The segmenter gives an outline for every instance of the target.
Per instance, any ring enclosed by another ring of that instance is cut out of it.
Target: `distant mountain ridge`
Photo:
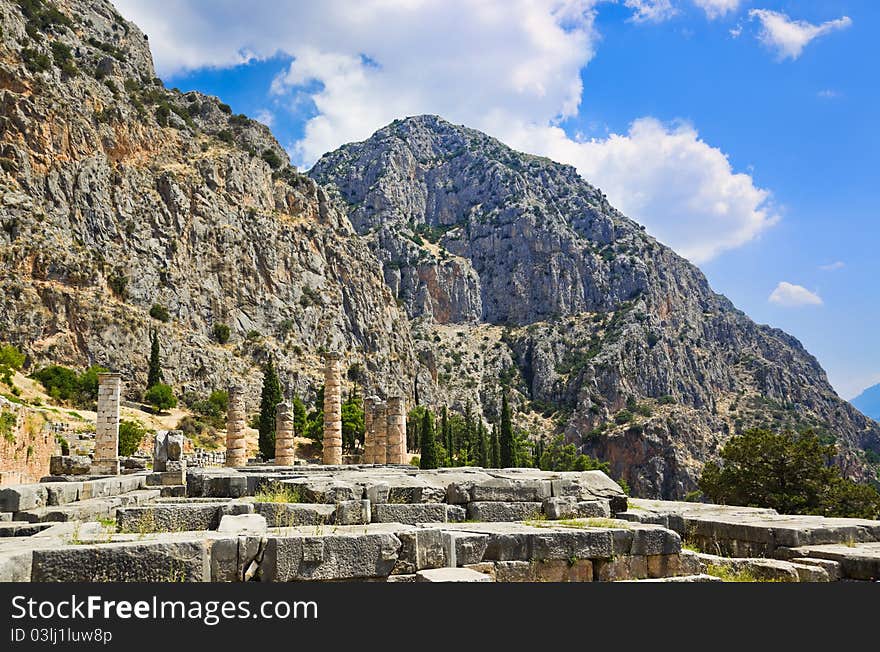
[[[855,406],[864,414],[876,421],[880,421],[880,383],[867,388],[861,393],[850,401]]]

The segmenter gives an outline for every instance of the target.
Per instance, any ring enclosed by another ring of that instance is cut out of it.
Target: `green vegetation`
[[[128,282],[128,278],[123,275],[113,275],[108,278],[108,285],[111,291],[117,298],[124,299],[126,296],[126,291]]]
[[[169,312],[167,308],[159,304],[154,304],[151,308],[149,312],[150,317],[164,323],[168,322],[170,320],[170,316]]]
[[[303,502],[302,491],[301,487],[274,481],[275,482],[264,483],[254,495],[255,502],[272,503],[296,503]]]
[[[231,333],[230,327],[227,325],[218,323],[213,325],[212,330],[212,334],[215,340],[221,345],[228,343]]]
[[[281,158],[274,150],[266,148],[262,154],[262,159],[274,170],[279,168],[283,163]]]
[[[33,373],[31,377],[41,383],[48,394],[57,401],[69,402],[77,406],[87,408],[93,407],[97,398],[98,382],[97,375],[109,370],[95,364],[78,375],[75,370],[58,365],[50,365]]]
[[[119,427],[119,454],[122,456],[129,456],[134,454],[138,449],[144,439],[149,431],[138,422],[130,420],[121,420]]]
[[[41,0],[17,0],[17,3],[22,13],[28,22],[28,33],[32,38],[36,38],[32,31],[35,28],[45,32],[54,27],[72,27],[73,23],[66,15],[59,11],[55,4]]]
[[[158,383],[148,389],[144,396],[145,400],[154,407],[157,411],[165,411],[175,407],[178,403],[171,387],[163,383]]]
[[[436,445],[436,435],[432,416],[429,410],[423,412],[422,424],[420,431],[420,460],[419,465],[421,469],[434,469],[439,467],[437,456]]]
[[[538,465],[540,469],[548,471],[573,471],[600,470],[606,473],[610,472],[609,464],[578,452],[574,444],[565,444],[563,435],[559,435],[551,441],[551,445],[541,453],[538,460]]]
[[[363,444],[365,427],[363,403],[356,393],[352,393],[348,397],[341,405],[343,450],[353,451]]]
[[[12,376],[15,371],[20,371],[27,357],[14,346],[10,344],[0,346],[0,380],[9,387],[13,387]]]
[[[836,446],[823,444],[818,436],[810,431],[799,433],[788,431],[778,434],[766,429],[753,429],[729,439],[721,451],[721,464],[713,462],[706,464],[699,482],[700,490],[712,501],[717,503],[772,508],[784,514],[816,514],[828,516],[875,518],[880,514],[880,494],[871,486],[857,483],[842,477],[838,468],[832,464],[836,451]]]
[[[28,70],[33,73],[44,72],[51,68],[51,60],[47,55],[32,48],[22,48],[21,53],[21,57]]]
[[[511,412],[507,392],[503,391],[502,404],[499,434],[500,454],[500,468],[516,467],[516,458],[514,444],[513,430],[511,420]]]
[[[17,417],[15,413],[10,411],[2,411],[0,414],[0,437],[11,444],[15,442],[15,430],[17,422]]]
[[[275,455],[276,423],[276,406],[283,401],[283,396],[279,377],[273,359],[270,358],[264,368],[258,428],[259,432],[259,450],[264,460],[272,459]]]
[[[63,73],[69,76],[74,76],[78,74],[78,70],[74,62],[71,48],[65,44],[59,41],[52,41],[51,48],[55,65],[61,69]]]
[[[150,356],[148,360],[148,373],[146,389],[148,390],[158,384],[163,383],[163,376],[161,368],[160,349],[157,332],[154,330],[150,332],[151,348]]]

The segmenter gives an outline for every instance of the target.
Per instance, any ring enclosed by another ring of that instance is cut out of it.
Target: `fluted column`
[[[342,453],[341,380],[341,356],[336,353],[327,353],[325,357],[324,421],[323,454],[323,463],[329,465],[337,465],[342,463]]]
[[[119,475],[119,455],[118,451],[121,387],[121,375],[117,373],[100,373],[98,377],[97,415],[94,456],[92,467],[92,473],[106,475]]]
[[[386,464],[388,459],[387,456],[387,404],[376,397],[373,406],[373,415],[372,426],[374,434],[374,443],[373,464]]]
[[[373,413],[376,397],[370,397],[365,397],[363,402],[364,408],[364,423],[365,427],[364,442],[364,463],[373,465],[375,456],[375,433],[373,429]]]
[[[275,464],[281,466],[290,466],[294,464],[295,452],[294,426],[293,422],[292,405],[287,402],[281,402],[276,407],[276,430],[275,453]]]
[[[226,467],[243,467],[247,465],[247,457],[245,431],[245,422],[246,424],[244,401],[244,389],[236,384],[229,387],[227,422],[226,453]]]

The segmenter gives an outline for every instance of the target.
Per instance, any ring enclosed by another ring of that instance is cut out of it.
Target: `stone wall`
[[[41,413],[10,402],[0,396],[0,417],[5,423],[0,429],[0,486],[39,481],[41,477],[49,474],[50,458],[59,452],[54,435],[47,426],[46,420]]]

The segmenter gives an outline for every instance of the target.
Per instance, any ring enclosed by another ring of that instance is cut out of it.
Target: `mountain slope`
[[[155,76],[146,36],[120,16],[107,1],[89,0],[9,2],[0,2],[0,260],[0,338],[21,345],[33,367],[52,362],[76,365],[98,363],[126,373],[130,396],[144,385],[150,328],[159,329],[166,380],[182,389],[203,392],[244,379],[251,402],[259,401],[259,365],[271,354],[279,358],[283,382],[301,393],[322,376],[318,350],[323,347],[348,351],[349,363],[362,362],[380,389],[411,391],[411,381],[399,371],[415,364],[408,329],[398,327],[406,319],[383,283],[375,257],[315,183],[288,166],[286,154],[265,126],[232,113],[216,98],[166,89]],[[215,324],[230,325],[233,337],[225,346],[211,338]],[[171,318],[166,324],[148,316],[154,303],[167,308]]]
[[[875,478],[860,449],[880,450],[880,428],[836,396],[818,362],[795,339],[781,331],[756,324],[710,288],[703,274],[609,205],[603,193],[580,178],[574,168],[512,150],[488,136],[430,115],[396,121],[363,142],[346,145],[322,158],[308,174],[340,197],[356,230],[365,237],[383,264],[385,281],[415,321],[416,347],[445,399],[461,404],[476,394],[490,415],[494,410],[500,376],[511,380],[521,409],[534,411],[535,428],[558,426],[587,452],[611,462],[614,473],[623,476],[640,495],[680,496],[693,488],[700,469],[729,435],[752,425],[816,429],[839,443],[841,467],[857,478]]]

